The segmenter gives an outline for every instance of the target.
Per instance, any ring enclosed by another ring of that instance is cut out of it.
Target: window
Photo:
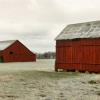
[[[9,54],[13,54],[12,50],[11,52],[10,50]]]

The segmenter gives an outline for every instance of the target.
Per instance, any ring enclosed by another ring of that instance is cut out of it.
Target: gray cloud
[[[55,42],[54,40],[55,38],[66,25],[71,23],[75,23],[87,21],[98,20],[100,19],[100,10],[99,12],[100,6],[100,0],[74,0],[76,1],[70,0],[0,0],[0,40],[17,39],[18,39],[31,49],[32,51],[39,52],[50,51],[48,50],[54,51],[55,49]]]

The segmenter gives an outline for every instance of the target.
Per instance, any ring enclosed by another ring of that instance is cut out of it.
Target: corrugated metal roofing
[[[14,43],[16,40],[9,40],[7,41],[0,41],[0,50],[4,50],[5,49]]]
[[[84,38],[96,38],[100,37],[100,21],[91,21],[93,22],[88,22],[75,24],[71,24],[64,28],[62,32],[56,37],[56,40],[65,40],[69,39]]]

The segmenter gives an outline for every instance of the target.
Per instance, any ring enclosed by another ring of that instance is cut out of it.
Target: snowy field
[[[100,74],[92,74],[84,73],[86,74],[75,72],[77,73],[67,72],[54,72],[54,60],[37,60],[37,62],[16,63],[1,63],[0,66],[0,100],[100,100]]]

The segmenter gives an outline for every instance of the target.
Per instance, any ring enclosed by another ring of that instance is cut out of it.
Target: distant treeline
[[[37,55],[37,59],[55,59],[55,52],[47,52],[43,53],[38,53]]]

